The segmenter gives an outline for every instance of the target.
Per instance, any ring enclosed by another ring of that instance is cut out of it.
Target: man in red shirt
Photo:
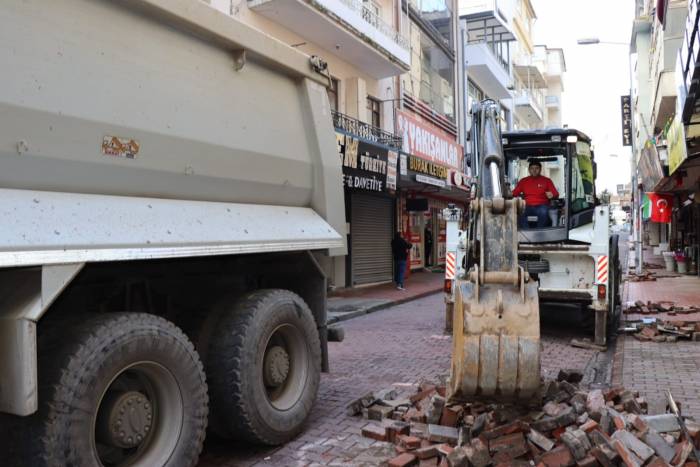
[[[530,176],[524,178],[519,181],[513,190],[513,196],[517,196],[524,195],[526,205],[525,212],[519,217],[519,228],[528,228],[527,216],[537,216],[537,228],[547,227],[549,199],[558,198],[559,194],[550,178],[540,175],[541,171],[541,163],[535,160],[530,162],[529,169]]]

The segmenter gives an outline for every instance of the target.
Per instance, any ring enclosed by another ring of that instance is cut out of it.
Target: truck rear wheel
[[[52,330],[53,337],[39,338],[40,356],[39,369],[41,405],[36,418],[36,436],[31,436],[33,465],[48,466],[152,466],[191,467],[197,463],[206,432],[208,404],[206,383],[201,362],[192,345],[178,328],[160,317],[138,313],[110,313],[89,319],[84,323],[69,328],[57,326]],[[42,342],[51,342],[55,344],[41,349]],[[71,337],[62,339],[56,338],[56,334]]]
[[[213,431],[223,437],[271,445],[284,443],[298,434],[309,415],[319,387],[321,360],[321,348],[315,321],[306,303],[296,294],[283,290],[260,290],[246,295],[232,303],[222,303],[223,309],[214,314],[218,320],[210,337],[205,359],[212,407],[211,424]]]

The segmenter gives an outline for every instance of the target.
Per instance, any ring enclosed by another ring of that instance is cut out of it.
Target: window
[[[327,92],[331,110],[338,111],[338,92],[339,80],[335,78],[330,78],[330,85],[327,89]]]
[[[572,159],[571,188],[571,209],[574,214],[594,206],[594,182],[593,165],[590,147],[587,142],[576,142],[576,153]]]
[[[454,121],[455,116],[454,87],[454,61],[418,25],[412,23],[410,29],[411,43],[421,45],[411,47],[411,70],[409,76],[410,82],[406,84],[406,88],[409,93],[417,97],[432,109]]]
[[[369,119],[369,123],[377,128],[381,128],[380,113],[380,101],[369,96],[367,98],[367,111],[368,111],[367,115]]]

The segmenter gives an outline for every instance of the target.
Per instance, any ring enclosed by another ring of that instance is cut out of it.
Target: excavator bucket
[[[453,328],[452,372],[450,382],[450,398],[458,400],[467,400],[477,398],[510,401],[525,401],[538,394],[540,383],[540,347],[539,306],[537,284],[532,281],[525,283],[523,278],[518,285],[493,283],[480,285],[476,282],[460,280],[456,282]]]

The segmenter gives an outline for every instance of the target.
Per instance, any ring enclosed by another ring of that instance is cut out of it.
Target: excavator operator
[[[528,169],[530,176],[524,178],[519,181],[513,190],[513,196],[517,196],[524,195],[526,206],[524,213],[520,216],[518,222],[521,229],[528,229],[528,216],[537,216],[537,228],[546,227],[548,219],[548,211],[549,199],[558,198],[559,194],[550,178],[540,175],[542,167],[540,162],[536,160],[531,160]]]

